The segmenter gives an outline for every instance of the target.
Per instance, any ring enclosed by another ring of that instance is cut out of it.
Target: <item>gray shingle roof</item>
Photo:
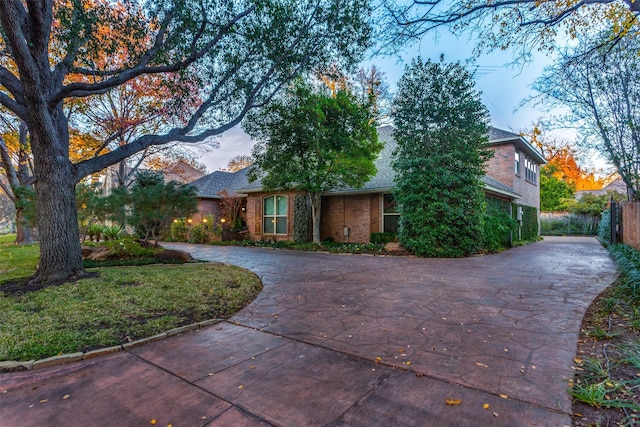
[[[249,183],[247,176],[248,171],[253,167],[249,166],[235,172],[217,171],[203,177],[189,184],[195,187],[197,192],[197,196],[203,198],[212,198],[216,199],[221,198],[220,193],[226,191],[230,194],[239,194],[243,192],[239,190],[252,189],[260,189],[260,182]]]
[[[389,191],[394,185],[394,172],[391,166],[392,154],[397,145],[393,137],[393,127],[389,125],[378,128],[378,138],[385,145],[375,163],[377,170],[377,174],[361,188],[357,189],[349,187],[329,191],[328,194],[365,193]],[[231,193],[244,193],[262,190],[260,180],[249,183],[246,175],[251,166],[234,173],[217,171],[191,183],[197,188],[199,197],[219,198],[219,193],[225,190]],[[502,143],[510,140],[519,145],[526,144],[530,150],[537,151],[526,141],[520,135],[490,126],[489,133],[490,143]],[[482,179],[487,190],[511,196],[516,198],[521,196],[511,188],[490,177],[486,176]]]

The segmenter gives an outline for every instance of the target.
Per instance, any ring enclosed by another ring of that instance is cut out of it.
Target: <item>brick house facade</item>
[[[320,232],[322,240],[329,239],[340,242],[370,242],[371,233],[396,231],[398,222],[398,216],[392,196],[394,173],[391,167],[391,159],[396,143],[392,136],[393,127],[386,126],[378,129],[379,140],[386,144],[376,161],[377,173],[361,189],[349,188],[336,189],[323,193]],[[223,190],[244,195],[246,199],[246,221],[249,237],[253,240],[293,240],[293,208],[295,196],[305,192],[293,191],[263,192],[259,181],[250,183],[246,177],[249,167],[235,173],[215,172],[193,183],[196,187],[201,201],[198,206],[200,215],[212,214],[218,218],[220,194]],[[487,175],[483,179],[486,196],[534,207],[539,210],[539,165],[546,163],[541,154],[519,135],[491,127],[489,135],[490,148],[495,154],[486,166]]]

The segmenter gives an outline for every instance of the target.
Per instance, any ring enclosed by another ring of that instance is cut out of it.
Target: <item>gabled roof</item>
[[[542,165],[547,163],[542,153],[524,138],[520,135],[507,131],[493,127],[489,127],[489,141],[490,145],[496,145],[512,143],[518,148],[523,151],[538,164]]]
[[[217,199],[221,198],[220,193],[226,191],[232,194],[237,193],[238,189],[246,187],[249,184],[246,175],[251,166],[250,166],[236,172],[232,172],[216,171],[193,182],[190,185],[196,188],[197,196],[203,198],[210,198]]]
[[[393,135],[393,127],[389,125],[378,128],[378,137],[380,142],[384,143],[384,147],[375,162],[377,173],[361,188],[346,187],[329,191],[325,194],[355,194],[381,192],[389,192],[394,186],[395,173],[391,165],[392,155],[397,145]],[[208,198],[220,198],[219,193],[225,190],[231,193],[249,193],[262,191],[260,180],[249,183],[246,175],[251,166],[237,172],[233,173],[218,171],[204,177],[192,183],[197,188],[199,197]],[[514,143],[533,157],[544,162],[544,158],[521,136],[507,131],[491,127],[489,131],[490,144]],[[482,180],[487,191],[513,198],[522,197],[511,188],[486,175]]]

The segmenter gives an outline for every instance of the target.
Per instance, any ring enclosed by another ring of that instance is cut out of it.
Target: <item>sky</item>
[[[478,68],[476,75],[476,88],[482,93],[481,98],[491,114],[491,123],[494,127],[518,133],[523,130],[531,129],[534,123],[548,114],[543,111],[529,106],[518,108],[525,98],[536,93],[529,87],[551,61],[545,54],[535,55],[533,62],[518,66],[511,66],[514,57],[511,51],[484,54],[475,61]],[[465,37],[457,38],[447,33],[440,33],[436,42],[432,36],[425,37],[421,42],[405,48],[400,55],[392,57],[375,57],[363,63],[366,67],[374,64],[385,74],[391,91],[395,93],[397,82],[401,78],[405,66],[414,58],[420,56],[424,59],[430,58],[436,62],[443,53],[446,62],[465,61],[472,56],[474,44]],[[238,155],[251,153],[252,144],[250,138],[237,126],[219,137],[219,148],[212,149],[199,159],[212,172],[225,167],[230,159]]]

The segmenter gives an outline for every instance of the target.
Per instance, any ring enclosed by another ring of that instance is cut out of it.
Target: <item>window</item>
[[[515,164],[514,166],[516,175],[520,175],[520,154],[517,150],[515,153]]]
[[[525,157],[525,179],[530,182],[534,184],[538,183],[537,182],[537,173],[538,167],[536,163],[532,161],[529,157]]]
[[[392,194],[383,194],[383,232],[388,233],[398,233],[398,228],[399,218],[400,216],[397,210],[395,199]]]
[[[266,197],[263,202],[263,234],[287,234],[287,197],[279,195]]]

